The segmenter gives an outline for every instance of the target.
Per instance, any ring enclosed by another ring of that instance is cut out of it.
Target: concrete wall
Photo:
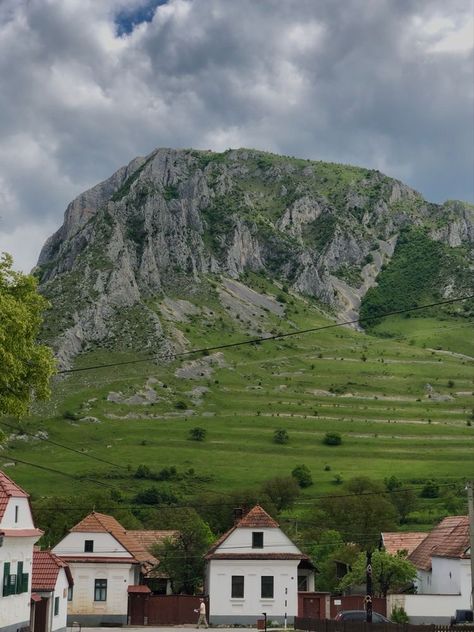
[[[79,615],[87,616],[91,621],[100,623],[105,622],[126,621],[128,601],[128,586],[134,583],[135,575],[135,566],[127,563],[90,563],[70,563],[70,569],[74,580],[73,597],[68,606],[68,614],[69,620],[80,621]],[[95,579],[107,579],[107,601],[94,601],[94,593]],[[94,626],[97,623],[89,623]]]
[[[410,619],[410,623],[415,624],[449,624],[451,617],[455,615],[455,610],[469,608],[469,598],[466,604],[466,598],[460,595],[420,594],[415,595],[403,594],[398,595],[393,594],[387,596],[387,610],[389,618],[394,606],[403,607]]]
[[[285,611],[290,622],[297,613],[297,567],[300,560],[212,560],[209,565],[208,586],[210,601],[209,619],[212,624],[228,624],[239,623],[254,624],[258,618],[262,618],[262,612],[266,612],[268,621],[284,621]],[[231,598],[231,575],[244,575],[244,598]],[[274,599],[261,598],[261,576],[274,576]]]

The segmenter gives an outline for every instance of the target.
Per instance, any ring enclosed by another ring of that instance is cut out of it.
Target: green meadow
[[[36,497],[114,489],[128,496],[155,483],[132,476],[141,463],[155,471],[174,466],[183,476],[174,489],[185,501],[198,494],[255,488],[270,477],[287,476],[296,465],[305,463],[311,471],[314,484],[303,492],[302,503],[336,489],[339,482],[361,474],[380,481],[393,475],[408,485],[418,486],[432,478],[442,485],[474,476],[474,346],[472,324],[462,319],[440,320],[418,316],[414,318],[393,317],[381,322],[370,335],[341,326],[275,340],[165,360],[139,362],[77,372],[55,378],[51,401],[36,405],[32,414],[18,426],[33,435],[42,429],[50,440],[76,449],[76,453],[28,435],[12,438],[0,458],[0,466]],[[283,315],[262,309],[237,315],[219,299],[220,285],[214,278],[190,299],[197,310],[179,319],[166,319],[159,300],[151,301],[174,339],[186,339],[187,349],[217,346],[257,337],[334,324],[315,302],[292,295],[264,278],[249,275],[244,282],[261,295],[278,298]],[[119,353],[99,349],[76,358],[75,368],[138,360],[148,357],[139,347]],[[326,446],[322,441],[327,431],[338,431],[343,438],[341,446]],[[286,446],[273,443],[274,430],[285,429],[290,436]],[[197,426],[207,430],[204,441],[190,441],[189,430]],[[64,473],[54,472],[15,462],[15,458]]]

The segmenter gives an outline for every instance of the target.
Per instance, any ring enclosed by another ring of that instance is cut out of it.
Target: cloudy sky
[[[66,205],[74,196],[107,176],[137,155],[145,155],[157,146],[192,147],[217,150],[245,146],[309,158],[343,162],[377,168],[412,185],[433,202],[453,198],[474,201],[474,0],[215,0],[0,0],[0,248],[13,254],[17,268],[28,270],[34,265],[44,239],[60,226]]]

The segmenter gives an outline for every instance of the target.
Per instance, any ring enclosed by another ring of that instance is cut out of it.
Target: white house
[[[292,622],[298,611],[298,585],[303,590],[314,591],[314,568],[308,557],[302,553],[282,531],[279,526],[258,504],[216,542],[206,555],[206,587],[209,598],[209,622],[215,624],[254,624],[265,612],[269,621]]]
[[[67,614],[68,596],[73,586],[73,581],[69,567],[64,561],[49,551],[33,550],[31,616],[30,625],[32,632],[66,632]]]
[[[105,624],[126,624],[128,612],[128,588],[142,583],[159,561],[149,551],[150,544],[174,535],[177,531],[128,531],[113,517],[93,511],[72,529],[52,550],[55,554],[68,563],[75,584],[68,606],[68,622],[77,621],[85,625],[94,626]]]
[[[20,629],[29,627],[30,620],[31,576],[32,570],[33,548],[35,543],[43,533],[34,526],[28,494],[17,485],[0,470],[0,575],[2,583],[0,599],[0,632],[16,632]]]
[[[471,578],[470,565],[469,520],[467,516],[449,516],[442,520],[439,525],[432,530],[410,554],[408,559],[417,567],[417,577],[416,581],[417,595],[392,595],[391,600],[393,605],[403,606],[410,618],[410,623],[448,623],[457,609],[470,609]]]

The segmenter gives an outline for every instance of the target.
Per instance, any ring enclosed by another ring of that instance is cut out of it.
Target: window
[[[93,552],[94,548],[94,541],[92,540],[85,540],[84,543],[84,552]]]
[[[244,576],[232,576],[231,581],[231,598],[244,598]]]
[[[19,511],[19,506],[15,505],[15,513],[14,522],[17,523],[18,523]]]
[[[54,602],[54,616],[57,616],[59,613],[59,597],[55,597]]]
[[[263,548],[263,532],[252,532],[252,548]]]
[[[107,601],[107,579],[96,579],[95,582],[94,597],[94,601]]]
[[[308,577],[305,575],[298,575],[298,591],[302,591],[303,592],[308,591]]]
[[[73,586],[69,586],[68,589],[67,595],[67,599],[68,601],[72,601],[73,597]]]
[[[261,598],[274,598],[274,576],[261,576]]]
[[[23,593],[28,591],[28,582],[29,576],[27,573],[23,573],[23,562],[19,561],[17,564],[17,574],[11,574],[11,567],[9,562],[4,562],[3,587],[2,595],[6,596]]]

